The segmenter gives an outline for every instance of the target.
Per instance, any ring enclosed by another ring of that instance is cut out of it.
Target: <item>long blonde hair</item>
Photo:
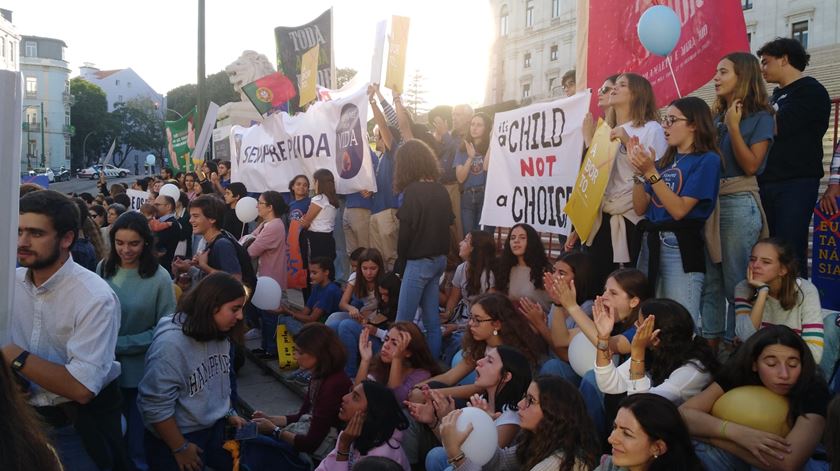
[[[726,55],[722,59],[726,59],[733,63],[733,70],[737,78],[735,88],[732,95],[733,101],[738,99],[742,100],[743,117],[759,111],[766,111],[773,114],[774,110],[769,104],[768,98],[758,59],[750,53],[735,52]],[[730,105],[724,97],[718,96],[713,106],[714,115],[723,115]]]

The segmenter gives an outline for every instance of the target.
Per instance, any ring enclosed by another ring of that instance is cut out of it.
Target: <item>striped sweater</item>
[[[797,301],[793,308],[789,310],[784,310],[777,299],[768,295],[762,318],[761,327],[776,325],[784,325],[789,327],[803,338],[811,350],[815,361],[819,364],[822,356],[824,345],[824,335],[822,315],[819,296],[817,289],[812,283],[805,279],[797,279],[800,290]],[[736,335],[743,341],[756,332],[750,318],[752,307],[752,300],[755,290],[744,280],[736,286],[735,291]]]

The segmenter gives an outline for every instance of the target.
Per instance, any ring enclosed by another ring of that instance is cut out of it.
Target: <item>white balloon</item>
[[[248,223],[255,220],[258,215],[258,203],[256,199],[247,196],[240,199],[237,203],[235,209],[236,214],[239,220],[244,223]]]
[[[282,295],[282,290],[277,281],[270,277],[264,276],[258,278],[254,292],[251,301],[253,305],[260,309],[267,310],[277,310],[280,306]]]
[[[151,154],[148,154],[146,158],[146,164],[150,166],[151,166],[155,165],[156,159],[155,155]]]
[[[572,339],[569,346],[568,353],[569,361],[572,368],[579,376],[583,377],[586,372],[594,368],[596,357],[597,349],[583,333],[579,332]]]
[[[482,466],[491,460],[498,446],[498,434],[494,421],[487,413],[480,409],[473,407],[467,407],[462,410],[456,422],[456,426],[459,431],[465,430],[468,424],[472,424],[473,430],[466,439],[461,449],[465,457],[477,465]]]
[[[162,186],[159,192],[160,195],[168,196],[172,198],[177,202],[180,197],[180,191],[179,187],[173,184],[169,183]]]

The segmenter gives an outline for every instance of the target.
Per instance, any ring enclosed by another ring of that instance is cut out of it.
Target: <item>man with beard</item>
[[[22,389],[28,393],[28,401],[40,416],[50,440],[55,446],[65,469],[79,470],[124,469],[125,454],[122,448],[120,421],[120,395],[117,380],[121,366],[114,359],[120,320],[120,304],[115,294],[104,280],[73,261],[70,251],[79,230],[80,213],[73,201],[58,192],[45,190],[26,194],[20,201],[17,255],[19,266],[16,273],[15,306],[9,321],[11,342],[1,348],[7,363],[16,374]]]

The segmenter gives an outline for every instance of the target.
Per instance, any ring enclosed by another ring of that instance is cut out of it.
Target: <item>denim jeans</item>
[[[819,179],[815,178],[800,178],[776,182],[760,183],[760,195],[767,218],[770,236],[777,237],[788,242],[791,246],[799,262],[799,275],[805,278],[809,278],[810,274],[807,270],[807,259],[808,235],[813,215],[813,210],[818,199]]]
[[[221,419],[208,428],[184,434],[184,438],[204,450],[199,455],[205,467],[210,467],[216,470],[231,470],[233,465],[232,456],[228,451],[223,449],[225,419]],[[178,471],[179,467],[169,447],[160,439],[154,436],[147,430],[145,436],[145,443],[149,468],[156,471]],[[75,469],[66,467],[65,469]]]
[[[475,369],[460,380],[456,385],[469,385],[474,384],[476,377]],[[453,357],[449,367],[453,368],[458,364],[463,361],[463,351],[459,349],[453,356]]]
[[[659,298],[669,298],[682,304],[689,312],[694,320],[696,333],[699,333],[700,323],[700,307],[704,278],[704,274],[695,272],[685,273],[683,269],[682,260],[676,236],[673,232],[660,232],[660,251],[659,270],[655,288],[655,295]],[[638,269],[648,274],[648,264],[649,252],[647,246],[647,238],[650,234],[644,233],[638,265]]]
[[[136,401],[138,390],[137,388],[121,388],[123,400],[123,414],[126,420],[126,430],[124,435],[124,439],[129,459],[135,471],[147,471],[149,468],[146,462],[146,456],[144,444],[145,427]]]
[[[736,285],[746,278],[746,272],[752,247],[759,238],[762,226],[762,221],[759,206],[749,192],[720,196],[720,217],[721,263],[712,263],[707,252],[706,257],[706,273],[703,287],[701,309],[702,335],[707,338],[718,338],[722,336],[731,341],[735,336],[734,290]]]
[[[473,187],[466,189],[461,195],[460,204],[462,227],[465,235],[471,231],[481,229],[480,220],[483,208],[484,199],[485,195],[484,186],[479,187]],[[484,231],[493,232],[494,228],[485,225]]]
[[[448,337],[442,338],[442,351],[441,360],[446,364],[452,364],[455,356],[460,350],[464,333],[460,331],[455,331]]]
[[[48,431],[48,437],[55,448],[61,462],[65,470],[94,471],[100,471],[100,469],[95,463],[83,446],[81,437],[72,424],[57,428],[53,428]]]
[[[430,349],[434,358],[438,358],[441,353],[442,335],[440,329],[439,302],[439,281],[445,269],[446,263],[446,255],[441,255],[433,257],[418,259],[408,260],[403,274],[398,305],[396,320],[410,322],[414,320],[418,307],[422,309],[422,319]]]
[[[759,469],[753,467],[733,454],[729,452],[706,443],[698,441],[693,441],[696,454],[706,469],[718,471],[754,471]],[[801,471],[828,471],[829,467],[827,462],[812,459],[808,459]]]
[[[604,403],[604,394],[598,387],[594,369],[585,373],[580,381],[579,390],[583,398],[587,413],[592,420],[599,438],[599,443],[605,439],[607,435],[608,426],[606,423],[606,409]]]
[[[350,317],[348,313],[344,312],[337,312],[330,315],[326,320],[325,324],[336,332],[347,352],[347,361],[345,367],[345,372],[351,379],[355,377],[358,370],[359,356],[358,347],[359,337],[362,331],[363,327],[360,323]],[[374,355],[381,349],[382,344],[378,337],[371,336],[370,338],[372,345]]]
[[[569,363],[559,358],[550,358],[543,363],[539,369],[539,375],[548,375],[560,377],[577,387],[581,382],[581,378],[573,369]]]
[[[277,318],[277,325],[285,325],[289,333],[294,336],[298,334],[305,324],[290,315],[282,315]]]
[[[276,337],[276,327],[278,323],[278,316],[275,314],[267,312],[263,310],[259,310],[261,329],[261,348],[267,352],[273,354],[277,354]]]
[[[450,466],[447,461],[447,455],[444,448],[442,446],[438,446],[429,451],[425,459],[425,471],[443,471],[449,468]]]

